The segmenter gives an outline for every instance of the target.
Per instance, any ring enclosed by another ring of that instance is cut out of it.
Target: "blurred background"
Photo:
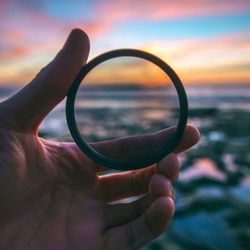
[[[192,249],[249,249],[250,243],[250,114],[250,0],[244,0],[188,0],[171,1],[163,0],[146,1],[118,0],[80,0],[70,1],[22,0],[0,0],[0,100],[4,100],[30,81],[42,67],[48,63],[62,46],[70,30],[77,27],[87,31],[91,41],[90,59],[105,51],[124,47],[142,49],[157,55],[173,67],[182,80],[186,89],[189,101],[189,123],[199,128],[202,136],[199,144],[181,156],[183,163],[179,181],[175,184],[177,204],[176,212],[172,225],[162,236],[142,249],[169,249],[173,250]],[[107,139],[116,136],[124,136],[135,133],[155,131],[168,125],[165,118],[167,111],[164,107],[166,96],[170,93],[164,88],[164,82],[157,84],[157,74],[148,81],[146,64],[141,65],[143,70],[139,70],[135,62],[132,68],[119,64],[122,73],[123,85],[115,81],[122,78],[107,71],[101,74],[95,73],[86,90],[83,88],[78,97],[81,109],[79,125],[82,129],[85,137],[89,140]],[[40,136],[59,141],[72,140],[66,125],[63,102],[48,116],[41,126]],[[131,79],[131,69],[135,78]],[[175,116],[167,116],[169,120]],[[140,81],[136,78],[140,74]]]

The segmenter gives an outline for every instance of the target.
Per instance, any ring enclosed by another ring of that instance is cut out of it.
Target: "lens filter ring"
[[[186,93],[182,83],[178,76],[170,66],[162,60],[154,55],[144,51],[133,49],[121,49],[117,50],[113,50],[100,55],[94,58],[84,66],[81,69],[71,86],[68,92],[66,104],[66,117],[68,126],[71,134],[74,140],[79,147],[87,156],[100,165],[114,169],[121,170],[132,170],[146,167],[158,162],[175,149],[182,137],[187,123],[188,113],[188,103]],[[179,120],[173,135],[159,151],[144,159],[137,161],[129,162],[113,159],[98,152],[92,147],[88,143],[80,134],[75,117],[75,100],[78,89],[82,81],[93,68],[94,68],[101,63],[116,57],[135,57],[147,60],[162,69],[171,80],[177,92],[179,100]]]

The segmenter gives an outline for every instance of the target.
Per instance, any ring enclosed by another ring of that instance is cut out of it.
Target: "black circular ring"
[[[66,104],[66,117],[69,129],[74,140],[81,150],[89,157],[100,165],[111,168],[121,170],[130,170],[142,168],[158,162],[165,157],[165,156],[173,151],[181,139],[187,123],[188,113],[188,103],[186,94],[182,82],[172,68],[162,60],[154,55],[140,50],[132,49],[120,49],[107,52],[98,56],[83,66],[72,84],[68,92]],[[135,162],[127,162],[116,160],[101,154],[93,149],[80,134],[76,123],[74,110],[76,94],[81,82],[88,73],[97,65],[107,60],[118,57],[123,57],[125,56],[136,57],[148,60],[162,69],[172,81],[178,94],[180,109],[180,114],[178,123],[174,135],[161,150],[155,153],[150,157],[146,159]]]

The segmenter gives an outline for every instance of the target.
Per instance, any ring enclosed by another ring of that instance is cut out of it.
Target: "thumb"
[[[70,86],[83,64],[86,63],[89,52],[89,40],[87,35],[82,30],[74,29],[70,34],[61,51],[57,55],[53,61],[44,68],[41,71],[30,83],[14,96],[4,103],[8,110],[8,115],[12,117],[12,120],[16,121],[21,128],[25,130],[31,130],[36,131],[43,118],[65,97]]]

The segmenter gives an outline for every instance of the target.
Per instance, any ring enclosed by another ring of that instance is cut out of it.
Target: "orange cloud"
[[[147,50],[159,56],[175,68],[186,83],[193,83],[212,82],[217,83],[221,82],[228,83],[235,83],[239,82],[246,83],[250,83],[250,70],[249,72],[250,64],[250,32],[240,32],[234,34],[207,39],[193,39],[173,41],[156,41],[145,44],[141,46],[141,49]]]
[[[99,65],[94,69],[85,77],[84,82],[88,84],[104,84],[102,83],[109,84],[133,84],[154,85],[159,86],[163,84],[170,83],[170,80],[162,70],[154,64],[143,59],[128,57],[123,57],[122,59],[118,58],[112,60]]]
[[[186,83],[250,83],[250,32],[240,32],[238,33],[207,39],[195,39],[171,41],[154,41],[138,47],[140,49],[145,50],[157,55],[163,59],[173,67],[183,80]],[[155,67],[152,67],[151,63],[146,63],[139,59],[134,60],[130,59],[126,61],[125,58],[111,65],[107,63],[107,67],[103,66],[98,66],[89,76],[85,82],[98,83],[134,83],[153,84],[160,85],[169,81],[162,72]]]

